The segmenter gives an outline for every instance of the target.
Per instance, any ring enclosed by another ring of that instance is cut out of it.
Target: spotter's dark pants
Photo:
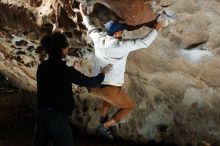
[[[68,116],[55,110],[48,108],[49,109],[44,108],[46,109],[38,109],[35,116],[35,126],[34,133],[33,146],[48,146],[50,141],[51,142],[53,143],[53,146],[73,146],[73,139],[70,122]]]

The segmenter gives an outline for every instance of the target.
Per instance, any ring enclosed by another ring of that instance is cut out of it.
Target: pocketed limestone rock
[[[220,57],[219,25],[220,19],[219,14],[220,2],[216,0],[162,0],[158,1],[150,0],[59,0],[16,0],[18,1],[0,0],[0,74],[2,74],[14,85],[22,90],[25,96],[24,100],[32,109],[36,103],[36,74],[37,66],[40,62],[39,56],[41,55],[42,48],[39,47],[40,38],[48,33],[50,34],[54,30],[62,31],[69,39],[70,55],[67,59],[67,64],[70,66],[76,65],[77,69],[87,75],[92,76],[92,68],[94,64],[94,53],[93,44],[90,38],[87,34],[85,28],[81,22],[82,19],[77,9],[80,1],[89,6],[88,11],[95,25],[97,25],[103,31],[103,23],[111,19],[124,21],[132,25],[142,24],[155,18],[155,13],[159,11],[162,5],[165,9],[176,12],[177,20],[162,30],[149,48],[143,48],[137,51],[130,53],[127,62],[125,77],[125,83],[122,88],[133,100],[136,104],[135,109],[124,119],[112,129],[114,136],[140,143],[156,142],[173,143],[183,146],[190,145],[220,145],[220,123],[219,119],[220,115],[220,80],[219,55]],[[75,97],[76,105],[71,117],[73,123],[85,133],[96,135],[96,128],[99,123],[99,116],[102,101],[90,93],[84,88],[73,85],[73,90]],[[124,31],[125,39],[131,39],[140,38],[146,35],[151,29],[145,26],[135,31]],[[108,115],[112,115],[118,108],[113,106]]]

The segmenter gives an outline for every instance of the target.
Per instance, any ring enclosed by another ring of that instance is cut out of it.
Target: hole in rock
[[[111,20],[115,20],[122,21],[123,19],[116,14],[110,9],[104,5],[100,3],[96,3],[94,6],[93,11],[91,14],[92,17],[98,18],[98,20],[100,20],[102,24],[104,24],[108,21]]]
[[[162,125],[158,127],[159,131],[163,132],[167,132],[166,131],[168,127],[167,125]]]

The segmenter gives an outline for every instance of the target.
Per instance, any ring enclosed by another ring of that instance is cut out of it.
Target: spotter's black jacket
[[[60,112],[64,113],[68,115],[72,112],[74,106],[74,102],[72,88],[72,83],[76,84],[77,85],[88,87],[95,87],[99,85],[104,79],[104,74],[101,73],[94,77],[88,77],[83,74],[75,69],[74,67],[69,67],[67,66],[65,61],[52,59],[49,58],[48,60],[44,61],[38,66],[37,75],[37,107],[40,108],[52,108]]]

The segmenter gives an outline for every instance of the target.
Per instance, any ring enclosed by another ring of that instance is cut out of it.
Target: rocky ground
[[[24,104],[22,95],[18,89],[14,88],[11,86],[0,76],[0,146],[31,146],[32,144],[33,129],[34,121],[34,115],[32,110]],[[135,146],[143,146],[145,145],[138,144],[120,139],[116,138],[114,141],[110,141],[101,137],[95,136],[89,136],[81,134],[79,130],[73,127],[74,138],[74,142],[75,146]],[[149,146],[159,146],[164,144],[157,144],[153,141],[149,143]]]

